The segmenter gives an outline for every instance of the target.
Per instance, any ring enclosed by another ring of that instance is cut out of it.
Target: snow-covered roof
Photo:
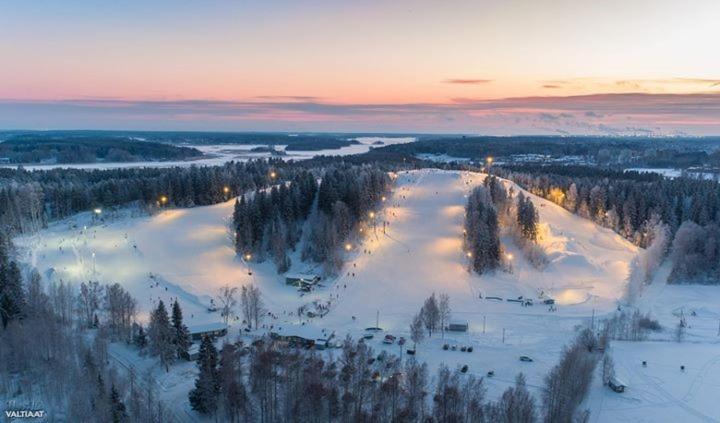
[[[329,339],[334,333],[334,331],[311,324],[301,325],[291,324],[276,328],[272,333],[282,336],[293,336],[310,340]]]
[[[294,279],[311,280],[313,280],[320,277],[319,276],[315,274],[305,273],[289,273],[285,274],[286,278]]]
[[[227,325],[222,322],[213,322],[204,324],[195,325],[188,327],[190,334],[194,334],[207,332],[216,331],[227,329]]]

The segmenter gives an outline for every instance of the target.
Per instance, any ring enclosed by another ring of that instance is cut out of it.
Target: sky
[[[126,0],[121,2],[63,0],[0,0],[0,129],[94,129],[415,132],[444,132],[494,134],[720,135],[720,2],[716,0],[490,0],[426,0],[232,1]]]

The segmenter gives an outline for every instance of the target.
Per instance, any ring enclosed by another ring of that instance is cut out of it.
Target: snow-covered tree
[[[176,350],[177,358],[182,359],[189,359],[189,354],[188,350],[191,344],[190,335],[188,329],[183,322],[183,317],[181,308],[177,300],[175,300],[172,309],[172,328],[174,333],[173,340]]]
[[[170,322],[169,316],[162,300],[160,300],[156,309],[151,313],[148,333],[150,342],[151,353],[159,356],[161,364],[169,372],[169,364],[172,363],[176,355],[176,347],[173,342],[175,334]]]

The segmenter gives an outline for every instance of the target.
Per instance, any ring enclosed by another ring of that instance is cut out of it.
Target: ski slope
[[[228,227],[233,202],[189,209],[168,210],[153,216],[120,216],[98,225],[86,213],[53,225],[36,236],[17,240],[25,249],[28,261],[35,264],[45,277],[77,284],[92,277],[106,283],[119,282],[138,299],[141,321],[159,300],[179,299],[189,326],[218,321],[221,316],[206,310],[221,285],[240,286],[251,282],[259,286],[272,317],[264,324],[279,327],[306,322],[335,332],[338,337],[358,337],[378,319],[385,332],[409,338],[409,323],[425,298],[435,292],[449,294],[453,319],[469,322],[469,332],[437,335],[418,344],[417,358],[425,361],[434,369],[442,363],[452,367],[468,364],[471,373],[483,376],[492,369],[496,377],[485,379],[490,399],[512,384],[516,373],[525,372],[529,387],[537,392],[550,368],[555,365],[565,344],[575,337],[577,328],[614,311],[622,296],[629,263],[639,250],[624,239],[543,199],[530,195],[538,210],[543,229],[542,243],[551,261],[542,272],[528,264],[510,239],[502,238],[505,250],[513,255],[511,273],[501,271],[481,276],[468,273],[462,245],[462,228],[466,195],[485,178],[481,174],[427,169],[397,174],[395,189],[375,219],[390,222],[384,234],[381,224],[347,254],[345,267],[337,278],[323,280],[321,288],[304,295],[286,284],[270,262],[246,265],[235,256]],[[595,381],[587,406],[593,411],[594,421],[634,420],[645,414],[640,411],[662,403],[672,416],[720,418],[707,398],[709,386],[718,392],[716,378],[701,376],[720,371],[720,353],[717,345],[706,343],[717,326],[715,303],[718,297],[713,287],[678,287],[665,285],[663,279],[644,293],[638,307],[652,311],[667,328],[672,326],[678,306],[704,299],[696,314],[704,322],[689,330],[688,339],[699,343],[690,348],[697,361],[687,361],[686,384],[677,389],[669,387],[676,373],[671,358],[685,351],[684,344],[668,344],[667,339],[640,343],[616,343],[614,356],[619,369],[627,368],[628,393],[617,395]],[[311,319],[297,316],[298,307],[315,302],[329,305],[329,314]],[[171,375],[162,376],[172,387],[171,398],[182,398],[193,380]],[[662,351],[657,368],[638,370],[636,361],[653,351]],[[314,266],[302,263],[294,253],[292,272],[312,272]],[[505,300],[521,296],[535,299],[535,305],[527,308]],[[557,299],[557,312],[539,303],[540,294]],[[441,350],[443,344],[474,347],[474,353]],[[369,341],[374,348],[399,353],[399,346],[385,346],[376,338]],[[530,364],[518,361],[519,355],[528,355],[536,360]],[[479,298],[479,294],[504,298],[500,302]],[[229,336],[237,336],[237,323]]]

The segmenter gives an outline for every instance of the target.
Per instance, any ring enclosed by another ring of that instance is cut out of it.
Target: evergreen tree
[[[174,335],[173,342],[176,348],[177,359],[189,359],[189,354],[188,350],[191,344],[190,335],[187,327],[183,323],[182,311],[177,300],[173,303],[172,314],[172,323]]]
[[[138,325],[136,334],[135,335],[134,340],[134,344],[140,349],[144,349],[147,345],[147,338],[146,333],[142,325]]]
[[[217,366],[217,350],[209,337],[204,337],[201,344],[197,361],[199,372],[198,376],[195,382],[195,388],[189,392],[189,400],[193,409],[203,414],[210,414],[214,413],[217,407],[219,391],[219,384]]]
[[[0,317],[5,328],[10,322],[21,317],[25,302],[25,294],[22,285],[22,277],[18,265],[13,261],[0,263]],[[3,260],[7,260],[7,257],[0,257]]]
[[[150,319],[149,332],[150,344],[152,353],[159,356],[162,365],[169,371],[169,365],[173,360],[176,355],[176,349],[173,342],[175,334],[171,325],[167,311],[162,300],[160,300],[157,308],[152,313]]]
[[[121,423],[127,421],[128,417],[126,410],[126,406],[120,398],[119,394],[114,384],[113,384],[111,388],[110,399],[109,397],[110,404],[110,408],[111,418],[113,423]]]

